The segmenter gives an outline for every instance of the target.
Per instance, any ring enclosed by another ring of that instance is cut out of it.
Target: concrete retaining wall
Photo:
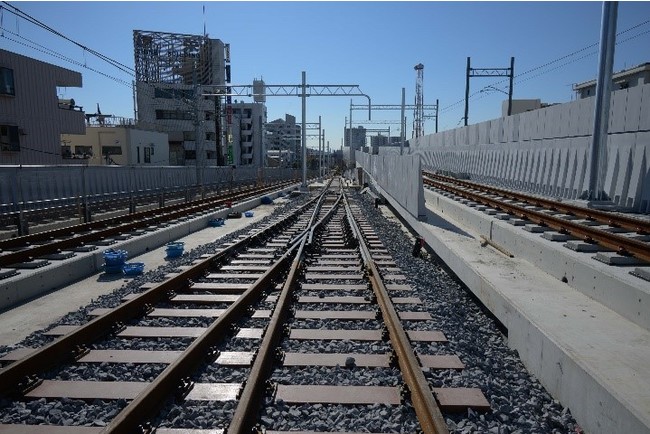
[[[376,182],[416,218],[424,217],[425,213],[424,197],[420,158],[416,156],[406,155],[372,155],[356,151],[356,164],[370,175],[373,182]]]
[[[474,180],[545,195],[576,200],[587,189],[589,149],[593,125],[594,101],[592,97],[568,103],[488,121],[414,139],[409,141],[409,153],[421,156],[423,168],[468,174]],[[650,212],[650,206],[650,84],[612,92],[607,151],[607,171],[605,177],[604,190],[615,204],[642,212]]]

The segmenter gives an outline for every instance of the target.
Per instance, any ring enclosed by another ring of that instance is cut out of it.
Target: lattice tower
[[[424,135],[424,115],[423,92],[423,73],[424,65],[421,62],[414,67],[416,74],[416,87],[414,109],[413,136],[415,139]]]

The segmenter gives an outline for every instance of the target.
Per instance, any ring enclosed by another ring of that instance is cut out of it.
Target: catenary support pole
[[[401,117],[401,125],[400,148],[400,155],[403,155],[403,150],[405,143],[406,132],[405,131],[406,124],[405,117],[405,89],[403,86],[402,90]]]
[[[606,166],[606,152],[611,92],[613,60],[615,47],[618,2],[604,1],[602,8],[602,15],[599,60],[599,67],[596,87],[593,135],[590,149],[589,180],[589,187],[587,200],[605,200],[603,184],[604,170]]]
[[[308,186],[306,181],[307,177],[306,156],[306,72],[302,70],[302,126],[301,130],[302,150],[302,187],[305,188]]]
[[[513,91],[514,69],[514,62],[515,58],[511,56],[510,71],[509,81],[508,106],[508,110],[507,115],[511,117],[512,111],[512,103]]]
[[[467,57],[466,78],[465,101],[464,121],[464,125],[467,126],[468,124],[469,99],[470,71],[470,63],[471,65],[470,57]]]

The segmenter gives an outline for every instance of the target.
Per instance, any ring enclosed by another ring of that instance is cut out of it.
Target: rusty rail
[[[266,381],[270,375],[276,355],[275,351],[279,346],[287,316],[292,303],[292,294],[302,266],[305,246],[311,239],[314,230],[317,226],[321,226],[327,218],[331,216],[338,205],[341,198],[323,218],[314,224],[315,218],[319,211],[318,207],[314,212],[310,220],[310,235],[303,238],[294,259],[287,278],[283,286],[276,305],[255,359],[252,365],[250,373],[240,397],[239,402],[227,431],[230,434],[251,434],[257,420],[257,415],[264,396]]]
[[[435,180],[452,183],[489,193],[498,194],[507,198],[525,202],[552,210],[607,224],[643,234],[650,234],[650,222],[632,218],[626,216],[613,214],[610,212],[594,209],[586,208],[565,203],[550,199],[540,198],[496,187],[489,186],[469,181],[423,171],[423,175]]]
[[[23,249],[0,255],[0,267],[5,267],[62,250],[77,248],[91,242],[121,234],[151,225],[181,217],[197,212],[208,210],[231,200],[241,199],[252,193],[257,195],[271,190],[278,185],[261,189],[257,188],[215,199],[197,201],[189,204],[172,205],[167,207],[127,215],[120,217],[82,224],[26,236],[0,241],[0,249],[17,248]],[[31,245],[32,243],[45,241],[45,244]],[[57,237],[66,237],[62,240],[51,241]]]
[[[168,297],[170,293],[179,292],[190,286],[192,282],[204,276],[207,271],[239,250],[253,242],[285,227],[293,220],[285,219],[266,228],[262,231],[241,240],[184,271],[144,292],[137,297],[126,302],[111,311],[92,320],[83,326],[68,334],[62,336],[46,346],[0,370],[0,396],[6,396],[20,389],[21,383],[27,378],[40,374],[46,370],[72,359],[72,356],[80,345],[86,345],[110,333],[113,326],[118,323],[124,323],[146,311],[147,306],[155,303]],[[314,204],[317,199],[313,199],[298,209],[294,216],[299,214]]]
[[[361,251],[365,267],[389,334],[391,344],[396,352],[398,363],[406,384],[410,392],[414,408],[424,434],[448,434],[448,428],[426,378],[411,346],[407,335],[402,326],[401,321],[391,301],[378,269],[371,256],[369,249],[353,216],[349,205],[346,200],[346,211],[355,237],[359,242],[359,247]]]
[[[570,235],[589,243],[597,243],[622,255],[628,255],[650,263],[650,248],[648,243],[624,237],[617,234],[594,228],[565,219],[549,215],[545,213],[529,209],[518,205],[506,203],[486,196],[482,194],[465,190],[447,183],[424,178],[424,183],[440,189],[503,211],[537,224],[548,227],[561,233]]]

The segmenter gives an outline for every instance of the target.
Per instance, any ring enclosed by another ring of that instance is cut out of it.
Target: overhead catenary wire
[[[528,81],[550,72],[560,69],[567,65],[594,55],[598,52],[596,50],[578,58],[562,64],[554,68],[544,71],[522,80],[515,80],[518,78],[540,70],[598,46],[597,42],[588,46],[584,47],[535,67],[514,75],[515,84],[520,84]],[[508,80],[500,80],[486,86],[470,95],[470,99],[474,98],[478,95],[483,94],[485,89],[505,83]],[[625,34],[631,31],[648,24],[650,20],[646,20],[618,33],[617,36]],[[648,30],[622,40],[617,41],[616,46],[644,35],[650,32],[650,30]],[[464,102],[464,98],[459,100],[440,109],[441,112],[446,112]]]
[[[133,87],[132,83],[123,80],[103,72],[97,69],[90,67],[85,64],[65,56],[64,55],[17,34],[5,28],[0,27],[2,31],[10,34],[28,42],[29,43],[22,42],[7,36],[3,35],[4,38],[15,43],[19,44],[51,56],[96,73],[114,81],[127,87],[131,88]]]
[[[3,0],[3,4],[8,7],[7,11],[58,36],[92,54],[104,61],[130,75],[135,76],[135,70],[128,66],[80,43],[72,39],[35,18],[7,2]]]

